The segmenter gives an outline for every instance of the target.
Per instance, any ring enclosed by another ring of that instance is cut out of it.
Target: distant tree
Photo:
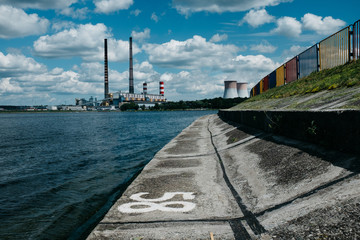
[[[131,103],[126,103],[122,105],[121,105],[120,109],[121,111],[134,110],[138,110],[139,108],[138,104],[137,104],[133,102],[129,102]]]

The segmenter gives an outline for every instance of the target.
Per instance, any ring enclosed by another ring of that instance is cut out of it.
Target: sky
[[[144,82],[148,82],[148,93],[159,94],[159,81],[165,82],[165,96],[169,101],[189,100],[222,97],[224,89],[224,80],[234,80],[249,83],[249,89],[262,78],[291,58],[330,35],[360,19],[358,0],[164,0],[151,1],[142,0],[0,0],[0,105],[48,105],[75,104],[75,98],[88,98],[92,96],[101,99],[104,95],[104,38],[108,39],[109,71],[109,92],[128,91],[129,45],[129,37],[133,36],[134,72],[135,93],[140,93]]]

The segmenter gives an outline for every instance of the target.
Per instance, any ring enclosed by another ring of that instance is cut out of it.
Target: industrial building
[[[143,93],[135,93],[134,90],[133,64],[132,43],[132,36],[129,39],[129,92],[125,92],[121,91],[110,93],[109,90],[108,62],[108,52],[107,39],[104,39],[104,99],[99,101],[92,99],[92,97],[87,101],[84,99],[76,99],[76,105],[92,107],[99,107],[103,109],[105,107],[114,107],[119,108],[123,104],[129,102],[134,102],[140,104],[150,104],[158,102],[166,102],[166,99],[164,95],[164,82],[162,81],[159,82],[159,94],[148,94],[147,89],[147,82],[143,83]]]

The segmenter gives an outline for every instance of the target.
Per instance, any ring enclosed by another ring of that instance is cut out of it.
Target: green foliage
[[[129,102],[131,103],[126,103],[122,105],[121,104],[120,110],[123,111],[134,110],[132,111],[136,110],[135,111],[139,109],[139,105],[133,102]]]
[[[213,99],[207,99],[192,101],[188,101],[168,102],[163,103],[159,104],[157,102],[154,107],[150,108],[150,110],[181,110],[202,109],[226,109],[234,106],[246,100],[245,98],[224,99],[222,98],[215,98]]]

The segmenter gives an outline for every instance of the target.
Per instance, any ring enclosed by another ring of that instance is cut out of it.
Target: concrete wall
[[[218,114],[221,118],[253,127],[269,132],[293,138],[315,143],[333,149],[360,154],[360,111],[345,110],[343,111],[264,111],[248,110],[240,111],[220,110]]]

